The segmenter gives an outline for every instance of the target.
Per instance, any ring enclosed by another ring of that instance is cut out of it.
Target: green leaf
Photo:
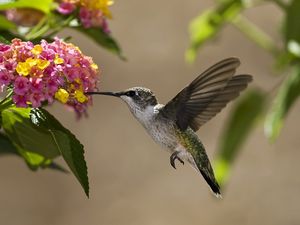
[[[15,144],[16,148],[17,147],[19,155],[24,159],[27,165],[31,170],[35,171],[39,169],[39,168],[43,168],[49,165],[50,162],[51,164],[51,160],[41,155],[30,151],[31,150],[23,149],[22,147]]]
[[[300,16],[299,12],[300,10],[300,1],[298,0],[293,0],[286,6],[285,17],[283,27],[284,39],[286,48],[288,53],[292,55],[295,58],[290,61],[295,61],[300,58],[300,24],[299,26]]]
[[[19,154],[18,150],[13,144],[10,140],[5,134],[1,133],[0,134],[0,156],[7,155],[14,155],[19,157],[23,157]],[[46,165],[41,165],[43,169],[44,168],[48,168],[62,172],[67,173],[69,172],[65,169],[65,168],[58,164],[54,162],[50,162],[50,164]],[[37,168],[32,168],[35,169]],[[30,167],[32,167],[31,165]]]
[[[292,0],[289,4],[286,11],[286,15],[284,23],[284,34],[286,46],[291,41],[296,41],[294,42],[300,43],[300,27],[299,23],[300,19],[300,1],[298,0]]]
[[[189,27],[190,39],[190,46],[188,50],[186,52],[186,59],[188,62],[192,62],[196,59],[197,50],[202,46],[204,42],[211,38],[215,36],[219,30],[220,26],[220,23],[215,24],[210,22],[213,17],[215,14],[213,10],[208,10],[204,12],[199,16],[192,20]]]
[[[41,108],[37,109],[32,109],[32,121],[37,125],[43,127],[47,127],[51,133],[53,139],[57,144],[57,146],[62,146],[59,150],[67,164],[78,180],[84,189],[87,196],[89,196],[89,184],[86,163],[84,157],[84,148],[77,138],[57,120],[48,112],[44,109]]]
[[[86,163],[84,159],[84,151],[83,146],[72,133],[61,125],[59,121],[54,118],[50,113],[43,109],[36,109],[11,107],[2,111],[2,119],[3,127],[9,139],[17,149],[19,154],[24,158],[30,168],[34,170],[40,167],[48,167],[60,170],[65,171],[63,168],[52,162],[52,159],[60,155],[62,155],[64,159],[84,189],[85,193],[89,196],[89,186]]]
[[[0,42],[7,44],[11,44],[10,41],[15,38],[18,38],[22,40],[23,38],[20,36],[11,32],[8,30],[1,30],[0,28],[1,39],[0,37]]]
[[[126,60],[125,56],[124,56],[120,47],[116,40],[109,34],[104,33],[100,28],[90,28],[88,29],[80,27],[72,27],[75,29],[86,35],[96,42],[96,43],[100,45],[111,52],[119,56],[122,60]]]
[[[280,88],[274,100],[271,110],[267,116],[265,122],[265,133],[268,138],[273,142],[279,135],[284,122],[284,118],[285,118],[289,110],[293,105],[300,94],[300,68],[295,66],[293,73],[288,76],[286,80],[282,83]]]
[[[58,148],[51,135],[47,129],[39,127],[32,123],[30,118],[30,114],[31,108],[26,108],[28,109],[12,107],[7,109],[2,112],[2,119],[3,127],[10,140],[19,148],[20,153],[24,156],[28,163],[32,164],[33,166],[37,166],[44,163],[48,159],[52,159],[60,155]]]
[[[46,14],[50,13],[50,12],[54,7],[53,0],[48,0],[38,1],[38,2],[35,0],[17,0],[19,1],[15,1],[0,3],[0,10],[5,10],[15,8],[32,8],[43,12]]]
[[[0,14],[0,30],[4,29],[5,30],[12,29],[16,28],[16,25],[10,21],[6,19],[6,17]]]
[[[186,53],[186,59],[188,62],[192,62],[195,60],[198,49],[207,41],[212,38],[216,36],[224,24],[234,19],[240,12],[243,8],[243,0],[228,0],[223,2],[222,2],[214,9],[210,9],[205,11],[194,19],[191,22],[189,26],[190,40],[190,46]]]
[[[10,43],[4,36],[0,35],[0,43],[6,44],[10,44]],[[2,33],[2,31],[0,30],[1,35]]]
[[[14,145],[11,142],[7,136],[6,136],[2,133],[0,133],[0,155],[9,154],[18,154],[18,152]]]
[[[264,107],[265,99],[265,94],[258,90],[252,90],[247,92],[247,94],[241,98],[235,106],[230,114],[230,117],[226,126],[222,134],[220,144],[218,149],[217,156],[215,163],[216,178],[219,182],[221,186],[227,181],[229,174],[231,165],[236,157],[239,150],[241,146],[249,134],[251,130],[254,126],[256,121],[263,111]]]

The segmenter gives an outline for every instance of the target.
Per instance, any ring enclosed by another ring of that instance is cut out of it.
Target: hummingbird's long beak
[[[87,92],[84,94],[91,95],[105,95],[110,96],[119,97],[125,93],[121,92]]]

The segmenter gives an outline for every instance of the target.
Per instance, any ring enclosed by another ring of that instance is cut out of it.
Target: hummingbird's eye
[[[136,92],[134,91],[130,91],[126,92],[126,95],[130,97],[134,97],[136,94]]]

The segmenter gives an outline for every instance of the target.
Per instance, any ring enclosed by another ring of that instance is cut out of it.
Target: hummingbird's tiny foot
[[[171,154],[170,159],[170,163],[173,168],[176,169],[175,162],[176,158],[178,160],[183,164],[184,164],[184,161],[180,158],[178,156],[179,152],[177,151],[175,151],[175,152]]]
[[[177,158],[184,166],[184,162],[181,158],[177,157]]]

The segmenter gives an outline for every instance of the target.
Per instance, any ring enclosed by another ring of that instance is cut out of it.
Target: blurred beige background
[[[24,162],[14,157],[0,157],[1,192],[0,197],[0,225],[80,225],[84,224],[123,225],[180,225],[251,224],[293,225],[300,224],[299,204],[300,196],[299,160],[300,156],[299,121],[300,105],[295,106],[289,115],[282,133],[275,145],[271,146],[264,137],[262,127],[257,128],[245,145],[234,165],[230,180],[223,194],[223,200],[217,200],[210,193],[203,179],[188,166],[179,165],[176,171],[169,164],[169,155],[153,142],[143,129],[134,119],[123,102],[118,99],[100,96],[94,98],[94,107],[89,109],[90,118],[76,122],[74,115],[57,104],[49,108],[67,128],[73,131],[85,146],[91,187],[90,199],[86,198],[80,186],[73,176],[47,170],[35,172],[29,171]],[[103,71],[100,86],[101,90],[121,90],[129,87],[142,85],[151,88],[163,104],[167,101],[203,70],[219,60],[229,56],[239,56],[243,64],[238,71],[254,74],[254,85],[269,90],[279,81],[271,77],[272,58],[248,40],[234,28],[230,26],[226,27],[221,38],[202,49],[196,63],[188,66],[184,61],[184,52],[188,45],[187,25],[191,19],[213,3],[209,0],[167,1],[154,0],[150,1],[133,0],[123,1],[116,1],[112,9],[115,18],[110,23],[114,36],[118,38],[129,61],[125,62],[98,47],[88,39],[78,34],[74,34],[74,42],[81,47],[84,53],[91,55]],[[210,158],[213,159],[220,134],[232,105],[230,104],[224,111],[201,129],[198,133],[206,147]],[[273,6],[265,6],[246,12],[247,16],[252,19],[279,41],[277,31],[281,18],[280,12]]]

